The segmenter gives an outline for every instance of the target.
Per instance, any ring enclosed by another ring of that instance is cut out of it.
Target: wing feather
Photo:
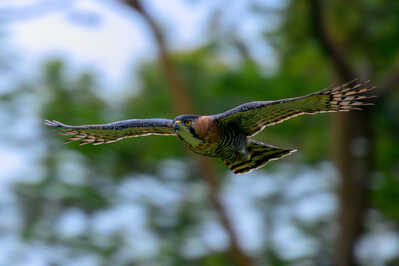
[[[324,90],[307,95],[298,97],[285,99],[274,101],[266,101],[252,102],[241,105],[220,114],[215,115],[215,118],[222,123],[227,124],[232,124],[238,127],[248,136],[254,135],[266,127],[279,123],[296,116],[304,114],[314,114],[324,112],[332,112],[356,110],[362,110],[361,108],[368,105],[373,105],[366,100],[377,97],[369,93],[376,87],[370,85],[370,82],[361,82],[357,80],[352,81],[333,88],[328,88]]]
[[[69,139],[64,143],[69,143],[75,141],[81,141],[80,145],[92,144],[97,145],[105,143],[112,143],[127,138],[150,135],[175,135],[172,126],[173,121],[168,119],[131,119],[129,120],[119,121],[106,124],[85,125],[75,126],[67,125],[54,120],[45,120],[46,125],[57,128],[60,131],[59,134],[69,136]]]

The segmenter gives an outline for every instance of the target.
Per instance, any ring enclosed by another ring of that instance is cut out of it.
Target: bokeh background
[[[0,265],[31,266],[59,265],[78,266],[114,265],[173,266],[181,265],[228,266],[282,265],[399,266],[399,1],[395,0],[247,0],[149,0],[145,1],[89,0],[13,0],[0,3]],[[298,117],[264,130],[256,139],[279,146],[299,149],[298,153],[249,174],[235,176],[218,160],[199,158],[186,151],[177,138],[154,136],[125,140],[112,144],[96,146],[63,145],[63,138],[41,124],[44,119],[54,119],[70,124],[102,123],[133,118],[172,117],[183,112],[206,114],[217,113],[248,101],[277,99],[302,95],[355,78],[373,81],[379,97],[370,111]]]

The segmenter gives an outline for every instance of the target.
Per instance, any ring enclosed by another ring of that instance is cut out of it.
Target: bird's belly
[[[185,143],[188,148],[194,152],[201,155],[213,157],[219,157],[220,155],[219,153],[218,155],[217,149],[218,143],[212,142],[204,141],[195,146],[188,143]]]

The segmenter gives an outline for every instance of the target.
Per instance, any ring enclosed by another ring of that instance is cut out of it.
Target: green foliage
[[[386,215],[394,221],[399,225],[399,212],[398,207],[399,199],[398,201],[399,195],[399,180],[397,176],[387,176],[380,180],[381,184],[379,184],[375,192],[373,197],[374,205]]]
[[[80,146],[76,143],[62,145],[62,137],[47,129],[41,129],[40,143],[43,149],[36,167],[42,170],[38,181],[30,183],[16,183],[14,187],[24,217],[21,235],[29,241],[40,241],[69,248],[72,255],[97,254],[104,265],[192,265],[215,266],[232,265],[226,250],[205,249],[199,256],[186,256],[183,251],[188,241],[195,238],[204,222],[216,220],[207,196],[197,175],[198,166],[187,155],[187,151],[177,138],[153,136],[137,139],[128,139],[113,144],[96,146]],[[323,88],[334,80],[331,64],[321,52],[309,22],[309,1],[289,1],[277,28],[264,34],[272,45],[279,60],[275,71],[266,74],[262,66],[244,60],[233,67],[221,59],[221,48],[211,43],[195,49],[174,52],[172,57],[198,112],[202,114],[218,113],[248,101],[272,100],[303,95]],[[39,119],[55,119],[68,124],[105,123],[110,119],[119,120],[135,118],[166,117],[172,119],[175,115],[169,88],[156,60],[142,62],[138,72],[140,90],[125,96],[118,106],[112,106],[99,96],[97,76],[91,72],[68,75],[69,66],[58,60],[50,60],[43,67],[40,82],[19,88],[9,94],[0,96],[0,100],[11,115],[17,112],[13,101],[28,93],[39,105]],[[350,52],[350,63],[361,69],[371,68],[378,80],[397,62],[399,29],[399,1],[362,1],[324,1],[329,28],[339,46]],[[399,225],[398,165],[399,151],[399,94],[395,93],[376,102],[373,124],[375,133],[374,153],[377,182],[372,188],[372,205],[390,222]],[[88,228],[79,236],[66,238],[56,231],[57,219],[69,209],[78,209],[91,221],[98,215],[115,209],[121,204],[142,207],[144,215],[132,216],[132,220],[142,216],[146,227],[156,240],[156,255],[134,257],[122,263],[118,259],[121,253],[136,249],[126,242],[127,225],[105,236],[98,236],[93,228]],[[285,161],[297,168],[305,166],[315,167],[322,162],[331,160],[331,149],[335,144],[332,139],[331,115],[322,114],[317,116],[301,116],[265,130],[255,138],[274,145],[299,149],[298,153]],[[315,240],[317,254],[287,259],[266,235],[262,235],[264,242],[257,252],[258,265],[327,265],[333,257],[327,235],[331,238],[331,217],[324,217],[313,223],[295,224],[307,238]],[[268,197],[260,195],[257,210],[264,222],[279,226],[278,208],[285,204],[282,199],[283,190]],[[119,191],[127,181],[137,182],[137,187],[133,187],[135,198],[122,198]],[[166,206],[163,201],[164,192],[159,187],[166,187],[180,196]],[[266,173],[265,178],[274,178],[270,173],[282,162],[275,162],[256,173]],[[228,170],[217,160],[218,172],[221,178],[229,179]],[[285,189],[293,184],[287,181],[280,189]],[[291,175],[284,180],[292,181],[295,171]],[[139,193],[146,183],[145,195]]]

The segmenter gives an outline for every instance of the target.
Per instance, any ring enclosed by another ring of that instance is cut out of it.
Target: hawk
[[[369,92],[376,87],[369,85],[369,82],[362,82],[354,80],[339,86],[329,88],[304,96],[273,101],[260,101],[245,103],[222,113],[211,115],[180,115],[173,119],[133,119],[104,124],[72,126],[55,121],[45,120],[46,125],[60,129],[60,134],[70,136],[66,143],[79,140],[81,145],[91,144],[96,145],[115,142],[127,138],[150,135],[168,135],[177,136],[187,148],[196,153],[201,155],[220,158],[233,173],[238,174],[247,173],[255,169],[262,167],[271,160],[276,160],[295,152],[296,150],[277,147],[254,140],[250,138],[269,126],[275,125],[293,117],[304,114],[313,114],[325,112],[335,112],[355,110],[361,110],[362,106],[373,105],[367,100],[376,97]]]

